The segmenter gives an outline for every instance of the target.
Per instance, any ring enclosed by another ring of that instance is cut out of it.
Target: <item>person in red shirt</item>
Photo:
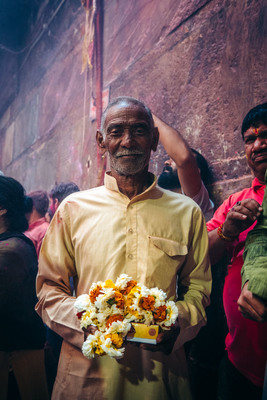
[[[45,216],[49,206],[49,198],[47,192],[42,190],[38,190],[29,193],[28,196],[33,200],[33,206],[31,211],[26,215],[28,220],[29,226],[28,230],[24,233],[27,237],[31,239],[35,247],[38,258],[42,242],[42,241],[49,226],[49,223],[46,221]]]
[[[218,400],[235,400],[240,398],[245,399],[261,400],[267,354],[267,329],[266,314],[257,319],[250,313],[249,298],[253,297],[254,310],[261,312],[263,306],[262,301],[248,291],[246,286],[241,293],[241,269],[243,265],[243,254],[246,238],[249,231],[253,229],[262,211],[261,203],[263,199],[265,186],[264,178],[267,165],[267,102],[250,110],[244,119],[241,131],[245,146],[245,151],[248,163],[254,175],[252,186],[232,195],[218,208],[213,217],[207,224],[209,234],[210,256],[212,265],[217,263],[226,251],[231,255],[231,262],[228,268],[228,273],[225,280],[223,298],[229,332],[226,338],[226,347],[227,355],[222,362],[219,380]]]

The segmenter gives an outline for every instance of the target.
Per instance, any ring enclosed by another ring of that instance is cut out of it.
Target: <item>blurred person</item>
[[[49,393],[51,394],[53,389],[54,382],[56,377],[58,364],[62,342],[62,337],[47,327],[45,352],[46,360],[46,367],[48,382]],[[57,209],[62,201],[68,196],[73,193],[80,191],[79,187],[75,183],[71,182],[61,182],[53,187],[49,193],[50,206],[47,213],[49,215],[49,219],[45,219],[50,223]],[[70,283],[73,293],[74,289],[73,277],[70,277]]]
[[[51,216],[52,215],[53,216],[59,205],[67,196],[73,193],[80,191],[78,185],[73,182],[59,182],[61,183],[55,185],[51,190],[49,194],[50,204],[49,211]]]
[[[206,186],[211,183],[211,172],[207,162],[201,154],[195,150],[190,148],[188,144],[181,134],[163,121],[160,118],[153,114],[154,122],[159,131],[159,138],[166,151],[171,158],[165,162],[165,165],[161,174],[158,179],[159,186],[180,193],[182,193],[191,198],[199,205],[207,221],[212,217],[214,210],[214,206]]]
[[[231,259],[224,285],[223,299],[229,332],[226,337],[226,354],[222,362],[220,371],[218,395],[218,400],[235,400],[239,398],[246,399],[261,400],[267,354],[266,342],[267,334],[267,323],[262,315],[258,320],[247,318],[249,314],[248,307],[243,306],[246,302],[245,298],[253,298],[253,294],[248,286],[249,282],[245,283],[241,293],[241,271],[243,264],[243,254],[247,236],[252,234],[254,228],[262,212],[261,204],[263,200],[265,187],[265,176],[267,165],[267,103],[263,103],[251,109],[244,118],[241,128],[241,132],[245,147],[246,158],[254,176],[251,187],[231,195],[216,211],[213,218],[207,224],[209,235],[209,251],[212,264],[218,262],[225,253],[230,254]],[[264,240],[266,247],[266,234]]]
[[[40,254],[37,287],[39,300],[36,309],[47,325],[63,337],[63,341],[57,375],[51,399],[62,400],[91,398],[95,400],[144,398],[148,400],[191,399],[190,390],[187,378],[187,366],[183,346],[184,342],[193,338],[205,323],[205,307],[209,302],[211,284],[206,225],[200,209],[190,198],[159,188],[156,177],[148,171],[151,150],[156,151],[158,140],[158,132],[154,125],[150,110],[135,98],[121,97],[113,100],[103,114],[101,128],[97,133],[97,141],[101,154],[108,153],[111,169],[105,176],[105,185],[71,195],[60,204],[46,234]],[[82,355],[81,348],[91,329],[82,331],[74,309],[75,299],[72,295],[69,279],[73,275],[77,296],[88,292],[92,283],[116,278],[123,272],[149,287],[158,287],[167,293],[167,298],[175,300],[179,311],[178,319],[170,330],[160,332],[156,345],[140,345],[127,342],[124,357],[118,360],[106,356],[88,359]],[[177,299],[176,284],[178,276],[181,290]]]
[[[27,196],[31,198],[33,203],[32,210],[26,214],[28,220],[29,226],[28,230],[24,234],[31,239],[36,249],[37,255],[39,257],[40,248],[44,237],[49,225],[49,224],[46,220],[45,216],[47,212],[49,205],[49,198],[47,192],[42,190],[37,190],[35,191],[29,192]]]
[[[1,321],[0,330],[0,399],[45,400],[49,399],[46,383],[44,360],[45,329],[42,321],[35,311],[34,307],[37,301],[35,283],[37,272],[37,257],[33,242],[22,233],[28,226],[25,214],[29,201],[24,194],[24,189],[18,181],[10,177],[0,176],[0,317]]]

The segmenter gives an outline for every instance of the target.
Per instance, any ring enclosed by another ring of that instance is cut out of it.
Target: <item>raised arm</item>
[[[159,131],[159,137],[161,142],[169,156],[173,159],[177,166],[177,171],[180,183],[184,193],[191,198],[198,194],[201,188],[202,184],[200,173],[194,156],[188,144],[179,132],[174,129],[168,125],[155,115],[153,114],[154,122]]]

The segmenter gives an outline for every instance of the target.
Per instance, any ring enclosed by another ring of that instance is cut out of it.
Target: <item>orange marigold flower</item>
[[[153,310],[154,308],[155,300],[154,296],[150,295],[146,296],[148,297],[141,297],[141,299],[139,301],[139,306],[146,310]]]
[[[124,305],[125,303],[123,295],[119,291],[115,291],[115,301],[118,308],[123,309],[124,309]]]
[[[94,304],[96,300],[96,299],[99,295],[99,294],[103,293],[102,290],[101,286],[97,285],[96,288],[92,289],[89,293],[90,301]]]
[[[108,329],[110,325],[114,322],[119,321],[123,321],[123,316],[118,314],[114,314],[116,315],[112,315],[107,318],[106,322],[106,326]]]
[[[123,295],[127,295],[132,289],[134,287],[137,285],[137,281],[133,280],[130,280],[127,284],[126,288],[125,289],[121,291]]]
[[[155,321],[164,321],[166,318],[166,309],[167,309],[165,305],[161,306],[160,305],[157,309],[156,308],[154,313],[153,311],[153,314]]]

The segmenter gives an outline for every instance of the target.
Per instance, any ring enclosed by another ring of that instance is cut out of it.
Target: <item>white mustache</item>
[[[144,155],[144,152],[137,150],[129,150],[131,151],[127,150],[128,151],[123,150],[125,151],[121,151],[115,154],[116,158],[123,157],[123,156],[136,155]]]

